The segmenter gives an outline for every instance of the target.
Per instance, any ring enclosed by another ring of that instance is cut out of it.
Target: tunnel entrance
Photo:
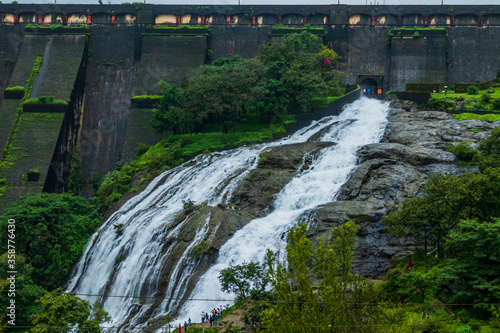
[[[362,94],[369,97],[376,97],[382,94],[381,88],[375,80],[370,78],[366,78],[368,79],[363,80],[360,85]]]

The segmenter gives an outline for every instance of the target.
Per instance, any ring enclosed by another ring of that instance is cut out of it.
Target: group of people
[[[185,320],[184,325],[184,332],[187,332],[188,328],[188,326],[191,326],[191,318],[189,318],[187,322]],[[179,329],[178,333],[182,333],[182,327],[180,323],[179,325]]]
[[[202,311],[201,316],[202,323],[210,321],[210,326],[217,325],[218,325],[219,318],[222,313],[223,309],[222,304],[219,308],[215,308],[210,311],[212,312],[206,312]]]
[[[201,317],[202,323],[206,322],[210,322],[210,326],[217,325],[221,314],[222,314],[223,310],[223,306],[221,305],[220,307],[212,309],[210,312],[206,312],[202,311]],[[185,320],[184,325],[184,330],[182,330],[182,326],[183,325],[179,324],[178,331],[179,333],[183,333],[188,331],[188,327],[191,326],[191,318],[189,318],[187,322]]]

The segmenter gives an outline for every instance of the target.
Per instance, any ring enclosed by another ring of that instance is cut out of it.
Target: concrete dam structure
[[[218,58],[239,55],[248,58],[255,55],[260,45],[284,34],[309,29],[318,35],[323,43],[339,54],[346,76],[346,84],[357,84],[372,87],[376,93],[405,90],[406,83],[436,83],[450,87],[457,83],[475,83],[495,79],[500,68],[500,6],[351,6],[347,5],[283,6],[219,6],[145,5],[22,5],[0,4],[0,87],[5,93],[0,95],[0,146],[3,161],[7,163],[0,176],[10,184],[7,193],[0,200],[2,210],[20,196],[30,193],[65,191],[72,162],[80,164],[84,177],[88,179],[94,174],[102,176],[113,169],[119,161],[129,162],[138,143],[155,144],[159,139],[150,126],[151,110],[133,102],[133,96],[160,94],[159,81],[179,84],[189,70]],[[68,103],[61,105],[35,109],[22,105],[23,100],[49,95]],[[37,181],[26,181],[22,176],[37,168],[41,177]],[[11,93],[16,86],[23,88],[21,93]]]

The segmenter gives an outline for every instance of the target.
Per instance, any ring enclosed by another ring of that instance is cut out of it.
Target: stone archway
[[[360,85],[361,91],[363,95],[370,96],[374,97],[381,96],[383,92],[383,84],[382,86],[383,76],[381,75],[359,75],[357,79],[357,84]]]

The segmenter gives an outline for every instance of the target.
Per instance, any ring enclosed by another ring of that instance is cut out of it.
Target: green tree
[[[273,302],[263,312],[262,322],[265,329],[274,332],[374,332],[377,326],[383,325],[385,332],[404,331],[400,330],[406,314],[404,307],[395,307],[390,304],[378,304],[381,296],[371,281],[351,273],[351,267],[356,237],[357,227],[352,221],[334,229],[331,244],[320,239],[318,247],[314,248],[313,244],[306,236],[306,225],[300,225],[289,232],[289,246],[287,246],[287,263],[278,262],[270,252],[267,257],[268,273],[271,281]]]
[[[192,70],[183,81],[181,88],[170,86],[165,88],[157,110],[154,111],[154,118],[151,123],[158,132],[191,133],[203,132],[216,126],[221,126],[224,133],[235,129],[236,124],[247,121],[252,116],[259,116],[261,121],[271,121],[273,114],[281,115],[293,111],[304,111],[310,98],[317,97],[338,96],[343,93],[342,87],[343,75],[337,68],[336,53],[325,46],[318,43],[318,37],[307,32],[292,34],[282,37],[281,42],[273,42],[259,49],[257,56],[252,59],[245,59],[239,56],[217,59],[210,65],[201,66]]]
[[[109,316],[103,309],[101,303],[96,303],[92,306],[86,301],[65,292],[61,289],[57,289],[47,294],[37,301],[41,307],[41,311],[32,316],[32,322],[34,326],[31,331],[34,333],[67,333],[72,332],[76,328],[77,332],[86,333],[100,333],[101,331],[99,324],[110,320]]]
[[[288,93],[287,105],[290,110],[303,112],[307,104],[307,100],[313,97],[317,97],[338,96],[342,94],[343,73],[337,70],[337,56],[335,52],[325,46],[318,43],[318,37],[305,31],[300,34],[290,34],[281,38],[281,42],[272,42],[260,48],[257,57],[263,62],[270,67],[277,63],[283,63],[283,68],[288,69],[280,73],[279,79],[282,86],[282,90]]]
[[[187,119],[182,107],[183,107],[183,90],[175,85],[164,84],[162,90],[163,94],[159,101],[158,108],[153,110],[153,119],[151,120],[151,124],[159,134],[170,131],[176,134],[188,133],[188,129],[189,119]]]
[[[467,219],[489,220],[491,216],[500,215],[500,198],[498,194],[500,190],[500,171],[496,169],[489,169],[481,174],[466,173],[458,177],[450,175],[435,174],[431,176],[423,189],[423,196],[405,200],[400,210],[389,214],[383,218],[384,223],[389,226],[389,231],[393,234],[398,235],[404,232],[410,232],[419,241],[423,242],[427,251],[427,247],[430,242],[436,247],[438,252],[442,254],[443,241],[447,234],[457,226],[460,220]]]
[[[480,169],[484,170],[489,167],[500,167],[500,127],[495,127],[492,131],[489,137],[481,141],[479,146],[480,158]]]
[[[61,286],[71,266],[81,255],[88,239],[98,226],[100,221],[100,217],[97,206],[81,197],[68,194],[53,194],[43,193],[39,195],[31,195],[20,199],[11,205],[4,214],[0,223],[0,231],[2,235],[2,252],[6,252],[6,240],[8,220],[15,219],[16,243],[16,251],[25,257],[26,263],[34,267],[31,276],[35,283],[49,290]]]
[[[435,279],[431,278],[420,272],[413,271],[409,274],[399,269],[393,269],[388,272],[386,276],[386,283],[385,281],[384,289],[388,296],[392,297],[401,302],[416,304],[422,304],[426,302],[428,296],[434,296],[435,288]]]
[[[439,280],[442,291],[441,295],[447,303],[456,304],[475,304],[474,308],[468,308],[469,312],[484,319],[490,317],[490,304],[500,303],[500,218],[490,222],[479,223],[475,221],[462,221],[456,230],[451,231],[445,244],[454,257],[440,272]]]
[[[234,266],[221,270],[219,277],[223,292],[232,292],[245,299],[250,294],[258,294],[263,293],[268,283],[268,282],[264,268],[260,265],[252,262]]]
[[[479,90],[477,86],[469,86],[467,89],[467,93],[470,95],[477,95],[479,94]]]
[[[43,288],[35,284],[31,276],[33,271],[32,266],[26,263],[25,258],[19,254],[15,255],[15,281],[15,298],[11,292],[11,286],[9,278],[12,277],[6,272],[14,270],[9,267],[13,262],[8,253],[4,253],[0,258],[0,316],[7,320],[13,319],[6,316],[9,311],[8,308],[11,299],[15,299],[15,310],[16,308],[15,321],[17,326],[30,326],[30,317],[39,311],[40,305],[34,302],[43,296],[47,292]]]

